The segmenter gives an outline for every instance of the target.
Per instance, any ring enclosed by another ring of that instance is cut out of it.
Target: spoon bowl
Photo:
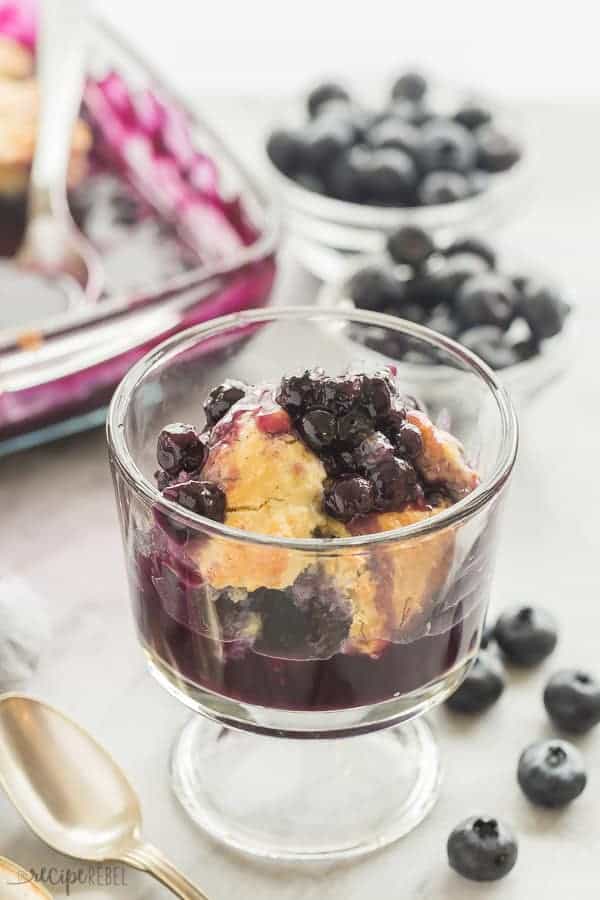
[[[53,707],[27,696],[12,693],[0,697],[0,784],[33,832],[52,848],[65,855],[92,862],[121,861],[151,874],[183,900],[206,900],[205,896],[170,864],[157,849],[141,840],[142,817],[138,799],[126,776],[109,755],[86,731]]]

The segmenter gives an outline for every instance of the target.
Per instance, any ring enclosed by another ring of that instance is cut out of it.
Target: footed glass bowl
[[[172,766],[173,789],[192,818],[215,836],[244,851],[281,858],[322,858],[363,853],[393,841],[416,825],[434,804],[440,778],[436,744],[421,714],[444,700],[460,683],[479,648],[495,555],[498,515],[516,454],[517,426],[509,400],[491,372],[466,350],[426,329],[382,315],[303,307],[238,313],[186,331],[153,350],[130,371],[115,393],[108,418],[108,442],[138,635],[152,673],[167,690],[197,713],[175,745]],[[164,497],[154,485],[156,437],[167,422],[202,422],[202,403],[210,388],[229,377],[262,384],[322,363],[332,375],[395,364],[404,390],[425,405],[432,420],[455,434],[463,442],[469,462],[478,470],[482,481],[468,496],[436,515],[398,530],[346,538],[293,540],[240,531],[187,512]],[[433,384],[423,373],[356,343],[357,336],[374,326],[404,335],[446,378]],[[335,637],[339,599],[369,590],[370,572],[378,586],[374,598],[375,624],[359,625],[351,645]],[[304,601],[323,611],[303,640],[289,643],[291,596],[301,588]],[[225,562],[225,586],[214,581],[209,560]],[[276,612],[267,621],[264,603]]]

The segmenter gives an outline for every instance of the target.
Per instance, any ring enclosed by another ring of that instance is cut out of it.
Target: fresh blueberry
[[[347,292],[358,308],[368,310],[381,311],[389,306],[402,303],[405,295],[405,287],[403,282],[395,276],[389,268],[373,265],[361,269],[353,275],[348,283]]]
[[[395,316],[417,324],[424,324],[427,317],[427,312],[422,305],[416,302],[405,302],[400,306],[390,307],[385,310],[387,314]]]
[[[482,258],[490,269],[496,268],[496,254],[492,247],[486,242],[478,238],[470,237],[464,237],[466,238],[456,239],[445,248],[443,252],[446,257],[450,258],[459,254],[471,254]]]
[[[380,511],[398,510],[407,502],[414,498],[417,479],[415,470],[406,460],[394,457],[385,459],[370,471],[375,493],[375,504]]]
[[[477,144],[477,163],[480,168],[487,172],[495,173],[504,171],[512,167],[521,158],[521,151],[519,145],[509,136],[492,125],[482,125],[474,132]]]
[[[419,129],[405,120],[397,116],[388,116],[373,125],[369,131],[367,137],[369,145],[375,149],[392,148],[401,150],[407,153],[414,159],[418,156],[421,145],[421,135]]]
[[[336,420],[334,415],[325,409],[316,408],[308,411],[304,416],[301,423],[301,430],[306,442],[315,452],[319,453],[323,451],[335,441],[336,437]]]
[[[387,250],[394,262],[411,266],[417,268],[423,265],[426,260],[435,252],[435,244],[427,232],[417,226],[406,225],[400,227],[390,234],[387,240]]]
[[[452,711],[470,714],[480,713],[496,702],[504,691],[505,681],[500,663],[483,650],[477,657],[459,688],[446,702],[446,706]]]
[[[405,73],[396,79],[392,88],[392,97],[394,100],[399,99],[406,99],[414,101],[419,101],[423,99],[427,91],[428,87],[427,80],[421,73],[412,71]]]
[[[356,145],[341,153],[331,164],[325,176],[325,181],[329,194],[335,198],[349,202],[360,203],[365,201],[365,185],[368,180],[368,176],[371,158],[370,150],[360,145]]]
[[[400,457],[405,457],[411,459],[417,458],[423,450],[423,442],[420,430],[415,426],[408,422],[404,422],[394,434],[393,441],[396,452]]]
[[[315,87],[309,94],[307,100],[307,106],[310,117],[315,117],[323,105],[333,100],[344,101],[350,101],[350,96],[347,90],[342,86],[333,82],[326,82]]]
[[[354,135],[354,139],[357,141],[364,139],[371,126],[373,121],[373,117],[371,113],[354,103],[338,99],[333,99],[321,105],[317,116],[321,119],[328,118],[333,118],[344,121],[352,127]]]
[[[358,475],[347,475],[336,479],[330,484],[325,486],[324,493],[324,508],[326,513],[339,520],[346,521],[356,516],[365,515],[373,511],[374,501],[373,486],[369,480]]]
[[[324,116],[312,121],[303,132],[304,148],[304,160],[310,172],[327,173],[328,168],[341,154],[352,146],[355,139],[354,129],[349,122],[339,118]]]
[[[556,620],[550,612],[539,607],[524,606],[507,611],[500,616],[495,627],[495,637],[499,646],[507,658],[514,664],[525,666],[532,666],[539,663],[552,653],[556,646],[558,638]]]
[[[461,253],[457,252],[444,259],[444,263],[435,274],[434,279],[439,297],[454,306],[459,290],[466,281],[475,276],[483,274],[489,271],[488,265],[480,255],[465,251]]]
[[[176,503],[191,512],[222,523],[225,517],[226,499],[224,492],[217,484],[207,481],[189,481],[170,486],[163,490],[163,496],[167,499]]]
[[[455,306],[457,314],[464,328],[468,328],[478,325],[494,325],[506,329],[514,317],[517,305],[517,295],[511,280],[496,273],[488,272],[469,278],[461,287],[456,297]]]
[[[434,118],[434,114],[428,104],[423,100],[412,100],[405,98],[396,98],[387,108],[384,113],[382,118],[390,117],[400,119],[419,128]]]
[[[364,176],[364,188],[367,201],[375,205],[388,206],[401,206],[406,205],[412,201],[417,180],[417,173],[414,161],[409,155],[401,150],[391,148],[373,151],[370,157],[369,164]]]
[[[600,681],[589,673],[578,669],[560,670],[552,676],[545,687],[543,698],[545,707],[553,722],[562,729],[572,733],[581,734],[588,731],[600,722]]]
[[[569,308],[559,295],[550,288],[529,282],[524,288],[519,299],[519,310],[529,325],[534,336],[539,340],[550,338],[557,334],[562,330]]]
[[[471,131],[488,124],[492,121],[492,114],[487,108],[475,100],[469,100],[462,104],[453,117],[455,121]]]
[[[581,794],[586,786],[587,778],[583,757],[575,746],[564,740],[552,739],[537,742],[530,745],[522,752],[518,765],[518,782],[528,799],[537,805],[553,808],[565,806]]]
[[[447,120],[435,120],[424,124],[421,135],[422,141],[419,158],[420,167],[427,172],[443,170],[465,173],[474,167],[477,151],[476,143],[471,133],[460,124]]]
[[[305,149],[303,135],[298,131],[280,129],[273,132],[270,136],[267,143],[267,151],[270,158],[275,167],[288,176],[294,177],[304,163],[305,157]]]
[[[204,407],[207,424],[211,428],[226,415],[232,407],[244,397],[246,388],[240,381],[228,380],[211,391]]]
[[[449,338],[456,338],[459,330],[457,323],[448,304],[442,303],[436,306],[431,312],[425,324],[431,329]]]
[[[459,340],[465,347],[477,355],[494,370],[500,370],[505,369],[518,363],[520,359],[514,347],[510,345],[503,329],[492,325],[473,326],[459,334]]]
[[[462,174],[452,171],[435,171],[427,174],[421,182],[418,188],[418,197],[421,204],[429,206],[461,201],[470,195],[471,189],[468,181]]]
[[[472,880],[481,882],[497,880],[507,875],[515,865],[518,853],[518,844],[513,831],[507,826],[494,818],[485,818],[474,816],[460,823],[450,834],[447,844],[447,853],[450,866],[462,876]]]
[[[157,442],[157,460],[160,467],[169,474],[176,474],[182,470],[188,472],[197,471],[202,468],[208,455],[208,450],[193,426],[180,423],[173,423],[162,429]]]

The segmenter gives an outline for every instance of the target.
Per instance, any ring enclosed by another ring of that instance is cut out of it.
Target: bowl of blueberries
[[[437,83],[416,72],[408,72],[396,79],[386,96],[362,98],[342,84],[326,82],[313,89],[304,101],[293,104],[265,141],[268,166],[299,256],[311,271],[325,279],[336,277],[349,254],[380,252],[386,236],[403,224],[416,224],[432,232],[461,232],[467,227],[495,226],[512,216],[527,195],[532,160],[524,152],[519,127],[507,112],[487,99]]]
[[[571,349],[573,330],[572,304],[548,276],[520,263],[491,243],[478,237],[443,238],[414,225],[404,225],[389,233],[384,252],[355,258],[339,280],[323,285],[319,297],[319,304],[326,307],[353,306],[360,309],[381,312],[426,326],[458,342],[476,354],[493,369],[501,372],[507,387],[522,398],[530,396],[562,372],[572,356]],[[408,364],[419,365],[418,354],[410,347],[389,346],[389,340],[375,330],[362,340],[372,349]]]

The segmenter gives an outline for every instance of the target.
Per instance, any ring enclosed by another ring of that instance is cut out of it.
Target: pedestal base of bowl
[[[326,859],[360,856],[394,842],[417,826],[431,810],[439,794],[440,764],[437,745],[427,722],[421,718],[387,730],[345,739],[308,740],[265,737],[234,730],[195,715],[181,733],[172,753],[171,776],[176,796],[192,820],[213,837],[231,847],[250,854],[277,859]]]

